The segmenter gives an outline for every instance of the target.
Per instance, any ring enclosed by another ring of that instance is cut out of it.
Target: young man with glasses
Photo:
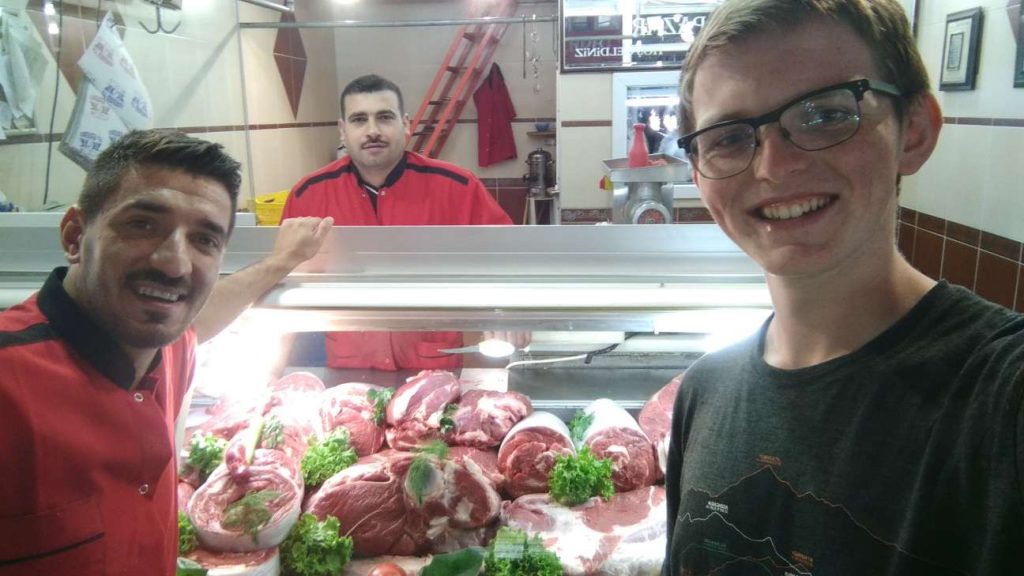
[[[903,11],[895,0],[725,0],[690,50],[683,72],[684,133],[679,143],[688,152],[703,199],[722,230],[764,268],[775,311],[759,332],[743,343],[704,357],[687,372],[676,401],[667,477],[669,540],[663,574],[1008,574],[1024,565],[1024,318],[953,285],[934,281],[913,268],[897,250],[895,242],[900,177],[915,173],[934,151],[941,125],[941,113]]]

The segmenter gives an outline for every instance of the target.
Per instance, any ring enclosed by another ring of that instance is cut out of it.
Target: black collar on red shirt
[[[92,321],[64,289],[63,283],[68,267],[59,267],[52,271],[39,292],[37,303],[41,312],[45,315],[55,333],[64,340],[80,355],[99,372],[123,389],[130,389],[135,379],[135,371],[133,362],[111,335]],[[162,353],[159,349],[150,369],[160,364]]]
[[[354,164],[350,165],[359,185],[370,193],[369,199],[375,214],[378,209],[378,199],[379,189],[392,186],[403,176],[407,162],[407,154],[403,152],[403,155],[393,170],[389,173],[384,182],[380,187],[374,186],[366,182],[362,177],[359,171]]]
[[[355,165],[351,164],[353,172],[357,178],[357,182],[363,187],[367,187],[375,191],[381,188],[387,188],[393,186],[403,175],[407,165],[408,151],[406,151],[396,165],[388,175],[381,186],[373,186],[365,182]]]

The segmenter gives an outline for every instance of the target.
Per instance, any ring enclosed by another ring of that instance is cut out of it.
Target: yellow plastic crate
[[[281,191],[256,196],[255,212],[257,225],[264,226],[275,226],[279,225],[287,198],[290,190]]]

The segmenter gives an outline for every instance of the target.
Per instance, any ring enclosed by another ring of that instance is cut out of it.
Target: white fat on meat
[[[249,552],[215,552],[199,549],[189,553],[186,557],[198,563],[208,570],[207,576],[280,576],[280,559],[277,547]]]
[[[684,375],[680,374],[668,382],[665,386],[660,389],[645,403],[638,416],[638,422],[640,426],[655,446],[660,474],[664,475],[667,469],[668,447],[670,438],[673,410],[676,396]]]
[[[243,430],[230,440],[224,452],[223,464],[227,467],[229,474],[238,481],[245,481],[249,474],[249,461],[253,459],[248,452],[254,448],[281,451],[287,458],[283,461],[288,464],[294,481],[299,484],[304,484],[299,463],[308,449],[311,438],[317,435],[318,426],[314,429],[306,418],[296,418],[294,413],[278,405],[267,417],[254,419],[249,427]],[[267,433],[267,426],[273,419],[281,424],[281,433],[280,442],[274,443]]]
[[[515,498],[525,494],[548,492],[548,478],[557,456],[575,454],[575,450],[568,427],[553,413],[538,411],[525,418],[514,426],[505,437],[498,451],[498,470],[506,477],[506,491]]]
[[[189,516],[196,528],[199,539],[204,548],[214,551],[247,552],[279,545],[298,518],[303,496],[303,485],[294,481],[296,464],[281,452],[276,450],[257,449],[245,480],[239,480],[231,475],[226,465],[222,464],[216,468],[207,481],[193,494],[188,507]],[[226,508],[247,494],[261,491],[271,491],[279,493],[276,498],[267,503],[272,515],[268,523],[260,530],[255,538],[241,530],[222,526]]]
[[[346,428],[349,432],[351,445],[359,456],[365,456],[380,451],[383,446],[385,436],[383,422],[379,424],[374,420],[374,403],[368,396],[371,391],[384,391],[384,387],[358,382],[350,382],[333,387],[324,392],[320,398],[319,414],[323,430],[326,434],[340,427]]]
[[[389,426],[386,430],[387,443],[393,449],[406,450],[420,446],[435,440],[441,440],[440,421],[447,405],[458,400],[460,393],[460,385],[458,379],[450,372],[438,370],[424,370],[397,389],[386,410],[386,419]]]
[[[538,535],[546,548],[558,555],[567,576],[632,576],[658,573],[664,556],[667,535],[665,489],[659,485],[616,494],[607,503],[597,496],[578,506],[566,507],[555,502],[546,494],[526,495],[512,502],[504,502],[500,524]]]
[[[503,474],[499,471],[497,454],[497,450],[485,450],[463,446],[453,446],[449,448],[448,459],[469,467],[468,461],[472,461],[472,465],[487,479],[492,487],[500,494],[504,494],[505,490],[506,479]]]
[[[660,474],[657,465],[654,447],[635,419],[624,409],[608,398],[603,398],[592,401],[584,410],[585,413],[594,417],[583,436],[583,444],[587,446],[596,457],[611,459],[613,470],[612,480],[616,490],[626,492],[645,486],[654,485]]]
[[[501,497],[495,489],[492,480],[476,462],[468,458],[460,461],[448,459],[443,462],[443,492],[441,498],[445,509],[439,513],[449,527],[456,528],[472,528],[488,525],[497,518],[500,511]]]
[[[479,390],[471,390],[462,395],[457,409],[452,417],[454,425],[448,441],[452,444],[486,449],[498,446],[514,425],[532,413],[532,404],[528,397],[520,393]]]

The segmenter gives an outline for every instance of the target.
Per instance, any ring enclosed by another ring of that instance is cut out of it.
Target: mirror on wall
[[[637,70],[680,67],[687,51],[710,13],[721,2],[712,0],[562,0],[561,8],[563,37],[562,72],[606,70]]]

